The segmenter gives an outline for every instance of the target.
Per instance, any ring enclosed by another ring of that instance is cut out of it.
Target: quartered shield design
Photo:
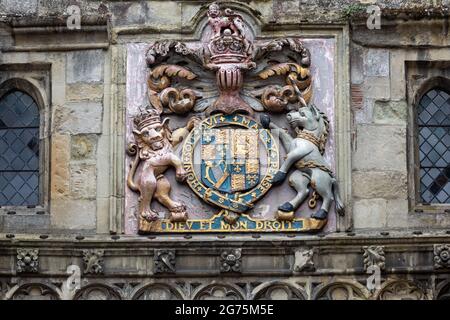
[[[230,193],[248,190],[254,187],[259,183],[260,179],[259,144],[258,131],[250,129],[239,129],[221,128],[219,129],[206,129],[202,131],[201,142],[201,180],[207,187],[218,190],[222,192]]]

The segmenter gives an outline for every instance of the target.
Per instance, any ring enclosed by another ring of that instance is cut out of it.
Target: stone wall
[[[416,93],[429,78],[449,75],[448,0],[395,1],[256,0],[233,3],[251,17],[257,32],[274,38],[289,34],[311,38],[326,35],[336,38],[336,53],[339,58],[335,72],[337,114],[337,170],[348,209],[346,217],[338,221],[339,233],[312,235],[267,234],[251,236],[220,237],[199,235],[146,237],[124,236],[125,120],[127,60],[127,45],[168,38],[194,39],[198,37],[207,1],[69,1],[5,0],[0,3],[0,83],[14,77],[26,79],[41,96],[44,120],[41,136],[43,143],[45,198],[43,208],[8,209],[0,207],[0,299],[20,298],[49,289],[47,297],[65,299],[100,297],[89,292],[119,299],[166,297],[186,299],[199,299],[208,295],[251,299],[281,297],[305,299],[337,298],[364,299],[396,298],[435,299],[448,296],[448,262],[442,263],[440,252],[449,252],[446,246],[450,241],[450,213],[444,208],[428,212],[418,208],[415,202],[412,124]],[[367,252],[369,246],[383,247],[383,275],[381,288],[371,291],[366,288]],[[242,248],[242,269],[236,273],[221,273],[221,253]],[[83,274],[82,291],[63,291],[61,283],[65,281],[69,264],[79,266]],[[21,273],[17,255],[20,249],[39,249],[39,267]],[[176,267],[173,272],[155,272],[158,250],[175,250]],[[369,30],[366,26],[365,7],[373,3],[380,5],[382,11],[381,30]],[[85,249],[102,251],[101,272],[84,271]],[[81,8],[81,30],[67,30],[67,7],[75,3]],[[307,263],[296,269],[295,251],[313,250],[312,266]]]

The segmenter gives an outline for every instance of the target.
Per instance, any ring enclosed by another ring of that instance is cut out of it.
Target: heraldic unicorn
[[[148,105],[130,117],[129,144],[128,153],[130,157],[127,183],[130,190],[139,194],[139,205],[135,207],[139,233],[206,232],[298,232],[319,231],[326,225],[333,203],[336,213],[344,215],[344,205],[339,192],[338,183],[324,157],[331,125],[327,116],[311,102],[313,89],[311,71],[311,54],[298,38],[284,38],[271,40],[257,39],[256,32],[246,20],[250,18],[215,3],[204,8],[205,23],[200,39],[187,42],[167,40],[153,42],[148,47],[146,57],[148,69]],[[280,149],[279,140],[287,156],[280,166]],[[308,198],[309,213],[302,212],[302,205]],[[229,1],[228,6],[239,10],[239,4]],[[265,206],[269,208],[265,213],[257,210]],[[170,129],[168,119],[177,126]],[[296,195],[289,199],[292,195],[292,186]],[[257,201],[265,204],[256,206]],[[290,131],[282,126],[289,126]]]

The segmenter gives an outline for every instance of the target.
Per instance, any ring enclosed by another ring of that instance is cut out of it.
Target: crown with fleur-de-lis
[[[156,123],[161,123],[160,113],[156,110],[148,106],[143,110],[139,108],[141,112],[137,115],[135,116],[133,122],[134,120],[135,127],[140,131],[144,128],[150,125],[152,125]]]

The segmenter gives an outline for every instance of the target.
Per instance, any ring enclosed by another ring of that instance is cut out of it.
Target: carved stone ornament
[[[293,271],[296,272],[309,271],[313,271],[315,270],[315,266],[313,260],[314,253],[314,249],[309,249],[307,250],[299,250],[295,251],[294,259]]]
[[[380,270],[384,270],[385,268],[385,257],[384,246],[367,246],[363,247],[364,254],[363,252],[364,263],[364,270],[367,271],[369,267],[375,266],[379,268]]]
[[[235,273],[241,272],[242,260],[242,255],[241,253],[242,249],[228,249],[230,250],[225,250],[221,252],[220,259],[220,270],[222,273],[231,272],[237,272]]]
[[[104,272],[103,265],[104,265],[103,258],[104,254],[104,250],[98,249],[93,249],[89,250],[87,249],[82,251],[83,257],[83,264],[84,268],[83,270],[84,274],[101,274]]]
[[[446,244],[438,244],[434,245],[434,266],[436,269],[445,268],[450,268],[450,245]]]
[[[132,132],[134,140],[129,144],[128,153],[133,158],[128,171],[127,187],[139,194],[139,233],[163,232],[259,232],[263,231],[296,232],[318,231],[326,225],[332,202],[336,213],[344,215],[344,208],[336,179],[324,156],[331,126],[328,116],[312,103],[311,53],[298,38],[258,39],[246,16],[216,3],[211,3],[206,13],[207,21],[198,41],[183,42],[174,40],[162,40],[151,43],[146,49],[148,106],[132,115]],[[273,185],[288,184],[296,190],[296,196],[290,200],[270,207],[269,217],[257,218],[255,203],[266,197]],[[321,207],[306,217],[296,210],[308,199],[309,208]],[[204,203],[187,208],[190,204],[176,199],[191,199],[194,193]],[[279,167],[280,149],[278,136],[287,155],[283,165]],[[168,124],[170,118],[180,127],[172,132]],[[166,208],[168,213],[158,212],[155,205]],[[170,189],[183,190],[172,198]],[[281,128],[285,124],[289,124],[292,134]],[[186,183],[191,194],[187,194],[182,183]],[[208,219],[203,217],[204,211],[211,212]],[[292,167],[288,182],[283,183]],[[169,168],[174,170],[166,175]]]
[[[175,255],[175,250],[170,250],[163,249],[159,250],[155,250],[154,257],[154,274],[163,273],[174,273],[176,272]]]
[[[17,249],[17,273],[36,273],[38,272],[39,262],[39,250],[37,249]]]

